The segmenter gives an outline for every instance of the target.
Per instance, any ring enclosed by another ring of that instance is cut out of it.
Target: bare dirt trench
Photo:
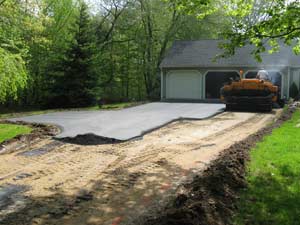
[[[0,224],[68,224],[73,225],[80,224],[100,224],[109,225],[128,224],[151,207],[155,205],[163,205],[177,189],[179,185],[189,179],[194,174],[206,168],[209,163],[217,157],[222,150],[258,131],[272,121],[280,111],[279,110],[270,114],[248,113],[236,113],[226,112],[207,120],[193,121],[182,121],[176,122],[146,135],[142,140],[132,141],[124,143],[87,146],[63,143],[50,139],[42,140],[26,149],[11,153],[0,155]]]

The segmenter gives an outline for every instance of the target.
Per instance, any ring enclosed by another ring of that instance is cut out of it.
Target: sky
[[[91,13],[95,14],[99,12],[101,9],[101,5],[104,6],[106,5],[104,0],[85,0],[85,2],[89,5]]]

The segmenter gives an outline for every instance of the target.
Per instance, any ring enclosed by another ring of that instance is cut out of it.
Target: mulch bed
[[[289,106],[289,108],[272,124],[243,140],[233,145],[221,153],[219,157],[200,175],[194,177],[193,181],[184,185],[184,190],[183,194],[179,194],[176,198],[167,204],[162,211],[155,215],[148,215],[140,221],[145,225],[221,225],[230,224],[230,220],[236,208],[235,204],[241,189],[247,186],[245,178],[246,172],[246,164],[249,159],[249,152],[258,142],[262,140],[264,136],[271,134],[273,129],[279,127],[284,122],[290,119],[296,108],[295,106]]]

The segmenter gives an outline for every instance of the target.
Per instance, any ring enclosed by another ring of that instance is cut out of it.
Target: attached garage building
[[[216,56],[222,53],[222,50],[218,48],[219,40],[202,40],[200,41],[176,41],[170,49],[160,66],[161,70],[161,99],[164,101],[218,101],[220,94],[219,92],[224,83],[235,77],[239,76],[241,70],[245,78],[251,78],[255,77],[258,70],[264,69],[269,72],[272,82],[279,86],[282,98],[289,98],[289,90],[290,86],[294,81],[299,89],[300,81],[300,57],[293,53],[291,48],[282,46],[280,52],[272,54],[264,53],[262,55],[263,61],[260,63],[256,61],[251,53],[253,49],[250,45],[237,50],[234,56],[227,58],[220,58],[216,59]]]

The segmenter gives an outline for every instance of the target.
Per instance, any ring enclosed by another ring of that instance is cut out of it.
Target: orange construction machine
[[[221,99],[226,105],[226,110],[235,110],[258,111],[272,111],[273,105],[275,103],[278,101],[278,87],[271,82],[269,78],[268,72],[264,70],[260,70],[257,75],[255,79],[246,79],[240,78],[235,80],[232,80],[221,88]],[[242,78],[242,70],[241,73],[240,71]]]

